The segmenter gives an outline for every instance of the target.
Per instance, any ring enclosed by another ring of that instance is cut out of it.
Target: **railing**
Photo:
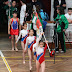
[[[48,41],[48,42],[52,42],[53,40],[54,33],[54,29],[55,23],[54,25],[53,21],[47,21],[47,23],[45,33],[46,37]],[[67,40],[65,36],[65,40],[67,43],[69,38],[70,43],[71,41],[72,43],[72,24],[70,24],[69,23],[68,28],[65,33],[67,37],[68,38]],[[30,28],[31,21],[27,21],[27,23],[29,23],[28,27]]]

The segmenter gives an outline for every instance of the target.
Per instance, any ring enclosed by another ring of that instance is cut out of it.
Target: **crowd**
[[[11,5],[9,2],[10,1],[2,2],[6,5],[2,8],[6,9],[7,13],[7,17],[9,21],[8,28],[8,34],[12,35],[11,36],[12,50],[13,52],[15,48],[16,51],[18,51],[17,44],[20,38],[21,38],[21,45],[23,52],[23,64],[25,64],[25,55],[28,50],[29,60],[29,70],[32,70],[32,56],[34,56],[34,59],[36,63],[36,68],[37,72],[39,72],[39,70],[41,70],[40,72],[45,72],[45,58],[44,58],[46,50],[48,45],[48,41],[45,40],[45,45],[44,42],[42,39],[42,38],[44,35],[44,31],[47,23],[46,20],[47,22],[49,18],[47,13],[45,12],[43,12],[43,10],[42,6],[40,2],[37,2],[37,0],[32,0],[32,2],[27,4],[26,5],[26,1],[24,0],[20,0],[21,5],[21,9],[19,13],[19,11],[17,7],[16,6],[16,2],[17,1],[13,0]],[[65,7],[66,9],[66,5],[65,0],[55,0],[54,3],[54,21],[56,22],[58,21],[57,27],[55,27],[55,34],[57,31],[58,37],[58,44],[56,41],[56,53],[59,53],[59,44],[57,47],[57,43],[58,45],[60,40],[62,50],[61,53],[65,53],[66,51],[65,41],[64,36],[65,31],[67,31],[68,25],[70,23],[72,23],[72,8],[68,8],[68,12],[66,15],[64,12]],[[27,25],[26,21],[31,21],[31,29],[29,30],[27,29]],[[19,14],[20,13],[20,17],[18,16]],[[14,44],[15,42],[15,46],[14,48]],[[14,39],[15,36],[15,41]]]

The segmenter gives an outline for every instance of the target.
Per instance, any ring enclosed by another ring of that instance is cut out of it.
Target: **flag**
[[[43,22],[37,13],[34,14],[36,15],[33,14],[32,22],[34,26],[35,24],[36,27],[37,37],[39,37],[40,33],[44,32],[43,31]],[[31,27],[32,29],[32,24]]]

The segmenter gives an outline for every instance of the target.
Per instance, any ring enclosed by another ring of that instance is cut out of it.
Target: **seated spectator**
[[[69,13],[65,14],[65,16],[70,24],[71,22],[72,24],[72,8],[68,8],[68,12]]]
[[[7,13],[9,19],[13,17],[12,13],[13,15],[13,11],[15,11],[16,10],[17,12],[16,3],[16,1],[14,0],[12,1],[12,5],[10,5],[8,1],[7,4],[5,1],[6,6],[4,6],[4,10],[5,8],[7,11],[7,8],[8,10],[10,6],[10,17],[9,14],[9,10],[8,11],[8,15]]]

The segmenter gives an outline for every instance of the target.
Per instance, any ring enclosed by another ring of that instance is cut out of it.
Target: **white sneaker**
[[[59,51],[56,51],[56,53],[59,53]]]
[[[64,53],[64,51],[61,51],[59,52]]]

